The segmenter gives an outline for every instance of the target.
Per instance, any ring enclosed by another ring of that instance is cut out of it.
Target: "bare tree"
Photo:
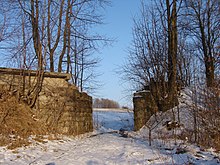
[[[129,58],[128,63],[124,66],[123,70],[125,73],[125,77],[130,81],[135,82],[139,88],[144,88],[148,85],[155,99],[160,110],[169,108],[163,108],[162,104],[166,103],[170,105],[170,108],[177,104],[177,55],[178,51],[177,30],[177,6],[176,1],[166,1],[165,7],[161,0],[159,6],[161,5],[161,7],[153,7],[152,9],[147,8],[143,2],[142,5],[141,15],[139,19],[134,19],[133,37],[132,46],[129,52]]]
[[[150,83],[150,80],[153,79],[158,82],[162,77],[165,77],[167,67],[166,60],[167,62],[166,53],[166,33],[162,27],[160,20],[156,14],[155,10],[147,12],[146,6],[142,3],[142,9],[140,19],[136,18],[134,20],[133,34],[133,38],[132,45],[129,50],[128,64],[125,64],[123,70],[125,73],[125,77],[130,81],[137,85],[138,88],[143,88]]]
[[[98,62],[91,54],[98,49],[100,45],[103,45],[109,41],[105,38],[96,34],[92,33],[91,28],[102,23],[102,15],[99,14],[100,8],[104,7],[109,2],[105,0],[99,0],[95,1],[91,0],[67,0],[69,1],[62,0],[58,1],[46,0],[39,1],[35,0],[28,1],[19,0],[15,1],[7,1],[6,4],[0,2],[0,8],[2,12],[1,33],[2,42],[5,41],[4,45],[10,50],[11,55],[12,59],[19,61],[19,67],[23,69],[33,69],[37,70],[37,75],[36,82],[30,85],[30,88],[26,94],[22,94],[29,98],[29,104],[33,107],[42,85],[44,72],[48,70],[52,72],[56,71],[61,72],[71,73],[77,81],[72,81],[75,85],[79,85],[81,89],[85,88],[85,82],[93,79],[95,75],[90,73],[91,68],[94,68]],[[3,34],[7,39],[7,41],[2,38]],[[7,10],[3,8],[7,6]]]
[[[204,62],[205,66],[206,83],[208,87],[210,87],[214,86],[215,74],[216,63],[219,59],[218,55],[219,51],[218,45],[220,38],[220,30],[219,32],[220,24],[220,20],[219,1],[217,0],[209,0],[205,1],[199,0],[185,0],[186,12],[187,21],[186,23],[191,34],[190,35],[194,40],[196,43],[198,50],[202,56],[202,61]]]
[[[54,53],[58,46],[61,36],[62,20],[63,22],[62,18],[63,16],[64,0],[62,0],[59,9],[59,15],[55,17],[54,19],[54,15],[55,14],[53,11],[53,18],[51,18],[51,3],[53,4],[57,4],[53,2],[50,1],[52,0],[48,0],[47,13],[47,30],[48,46],[50,62],[50,71],[53,72],[54,72]],[[57,17],[58,21],[58,24],[56,28],[55,29],[57,29],[57,31],[54,36],[50,33],[54,33],[54,28],[54,27],[51,23],[52,19],[54,22],[56,18]],[[51,41],[53,37],[54,37],[56,36],[53,47]],[[70,1],[71,0],[68,0],[68,6],[70,2]],[[66,12],[68,13],[69,12],[68,8]],[[66,19],[68,18],[70,17],[66,17]]]
[[[92,51],[96,50],[100,42],[101,43],[105,43],[111,40],[109,40],[103,37],[96,34],[92,34],[87,31],[89,31],[89,27],[91,27],[98,24],[102,24],[102,15],[99,15],[97,11],[98,11],[98,6],[102,6],[108,2],[104,0],[93,1],[91,0],[83,0],[79,1],[69,0],[68,1],[66,13],[65,19],[66,18],[63,35],[63,44],[61,54],[59,57],[58,66],[58,72],[61,72],[65,70],[64,67],[66,68],[66,72],[70,72],[70,65],[74,62],[70,59],[80,55],[77,51],[77,46],[81,44],[76,42],[82,42],[83,39],[86,48],[90,47],[89,48],[91,52]],[[75,72],[73,69],[73,73]]]

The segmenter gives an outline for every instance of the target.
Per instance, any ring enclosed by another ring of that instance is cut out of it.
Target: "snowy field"
[[[93,120],[95,128],[100,131],[100,130],[107,131],[114,130],[118,130],[122,129],[128,131],[132,131],[133,129],[133,112],[128,111],[124,110],[120,110],[110,109],[109,110],[103,109],[95,109],[93,112]]]
[[[212,165],[219,164],[219,154],[215,153],[211,149],[207,151],[202,150],[198,147],[182,143],[175,146],[172,140],[165,144],[161,141],[154,139],[152,147],[148,146],[148,141],[145,135],[147,130],[143,128],[140,132],[135,133],[131,131],[133,128],[133,113],[124,111],[100,110],[95,110],[93,114],[94,118],[94,132],[75,138],[70,138],[64,137],[60,140],[50,141],[45,139],[44,143],[35,142],[31,145],[27,147],[14,150],[8,150],[4,147],[0,147],[0,165],[144,165],[151,164],[155,165],[172,164],[181,165],[196,164]],[[188,152],[183,153],[179,152],[180,148]],[[125,133],[128,136],[123,136],[121,132]]]

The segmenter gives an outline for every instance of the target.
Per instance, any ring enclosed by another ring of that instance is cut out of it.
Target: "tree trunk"
[[[153,145],[152,144],[152,131],[149,127],[148,131],[149,129],[149,135],[148,133],[149,139],[149,146]]]
[[[212,87],[214,84],[214,63],[212,55],[211,50],[208,50],[208,44],[210,44],[209,41],[207,42],[206,43],[205,28],[203,24],[201,19],[199,19],[199,24],[201,36],[202,42],[202,48],[204,56],[205,67],[206,81],[207,87]]]
[[[71,51],[70,53],[71,45],[71,28],[70,23],[71,11],[71,7],[70,0],[68,0],[68,11],[69,9],[68,15],[68,19],[66,19],[67,23],[67,30],[68,28],[67,33],[67,39],[68,43],[67,50],[67,68],[66,73],[69,73],[70,68],[71,64],[71,60],[70,55]]]
[[[43,68],[43,63],[42,50],[41,52],[42,48],[42,47],[40,39],[39,28],[39,11],[38,0],[34,1],[36,0],[31,0],[31,16],[32,28],[33,40],[34,44],[34,48],[38,61],[38,70],[42,70]]]
[[[68,28],[71,28],[69,27],[68,27],[70,23],[70,17],[69,19],[70,15],[70,11],[71,7],[70,0],[68,0],[68,7],[66,11],[65,25],[64,29],[63,42],[63,46],[62,51],[59,57],[58,66],[58,72],[62,72],[62,69],[63,59],[66,52],[67,42],[67,35],[69,35],[68,32]]]
[[[176,0],[173,0],[172,7],[172,13],[171,11],[170,4],[169,0],[166,0],[167,10],[167,14],[168,32],[168,97],[170,105],[171,106],[173,106],[177,104],[177,86],[176,82],[177,72],[177,32],[177,21],[176,4]]]
[[[36,81],[32,91],[30,94],[29,106],[32,108],[33,108],[35,104],[42,87],[43,79],[44,75],[43,60],[42,49],[42,45],[40,37],[39,28],[39,4],[38,0],[31,0],[31,14],[32,32],[33,38],[34,48],[36,55],[36,56],[38,60],[38,66],[37,71],[38,69],[38,73],[36,76]]]
[[[198,2],[196,0],[195,2],[191,0],[191,7],[194,13],[194,17],[193,18],[197,23],[195,27],[191,27],[194,29],[194,28],[198,28],[198,34],[197,39],[199,40],[197,41],[201,43],[201,51],[203,55],[203,59],[205,66],[206,83],[207,87],[212,87],[214,86],[215,76],[215,60],[213,50],[215,46],[214,46],[217,41],[218,36],[217,36],[219,29],[218,24],[218,20],[214,20],[211,18],[216,17],[216,19],[219,15],[220,14],[214,15],[212,14],[216,11],[213,8],[213,4],[214,2],[210,0],[205,1],[203,5],[197,5]]]
[[[212,58],[213,57],[208,56],[210,57],[205,57],[205,67],[206,81],[207,87],[213,87],[214,85],[214,69],[215,71],[214,66],[214,62]]]
[[[50,21],[51,17],[50,10],[51,0],[48,0],[48,16],[47,14],[48,20],[47,24],[48,44],[49,51],[50,67],[50,71],[53,72],[54,72],[54,53],[56,49],[58,46],[58,44],[60,40],[61,32],[62,18],[63,12],[64,0],[62,0],[59,13],[59,19],[58,24],[57,37],[56,39],[53,48],[51,45],[51,32]]]

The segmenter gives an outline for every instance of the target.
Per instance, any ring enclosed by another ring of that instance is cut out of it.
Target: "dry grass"
[[[191,110],[192,114],[191,114],[194,120],[194,129],[187,133],[192,133],[192,136],[190,136],[189,140],[196,143],[201,146],[205,148],[210,148],[210,147],[214,148],[219,151],[220,151],[220,120],[220,81],[219,81],[216,86],[211,88],[211,87],[207,88],[199,87],[195,90],[192,91],[192,96],[191,97],[195,104],[189,105],[189,109]]]
[[[10,95],[6,92],[1,90],[0,95],[0,146],[6,146],[10,149],[14,149],[18,147],[25,146],[29,145],[30,143],[28,139],[30,135],[43,135],[47,134],[48,130],[48,128],[34,117],[35,115],[33,111],[24,103],[17,100],[16,97]]]

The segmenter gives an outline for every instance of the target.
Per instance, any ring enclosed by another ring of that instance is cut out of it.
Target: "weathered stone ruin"
[[[134,130],[137,131],[144,126],[149,119],[154,113],[158,111],[158,107],[157,107],[152,95],[151,96],[151,92],[148,90],[144,90],[142,91],[141,91],[134,93],[133,101],[134,107]]]
[[[157,82],[151,80],[149,85],[144,88],[143,90],[135,92],[133,97],[134,113],[134,130],[137,131],[145,125],[152,115],[158,111],[160,111],[164,112],[172,108],[178,104],[178,99],[175,103],[169,102],[169,101],[167,97],[167,90],[166,92],[167,87],[167,83],[163,81]]]
[[[92,98],[84,92],[79,92],[78,88],[67,82],[70,78],[70,74],[58,73],[44,72],[42,87],[34,107],[32,108],[36,115],[37,115],[37,119],[41,120],[44,123],[49,127],[56,133],[70,135],[76,135],[85,133],[93,130],[92,105]],[[5,89],[16,94],[19,94],[19,89],[24,86],[25,93],[28,93],[28,90],[35,84],[37,73],[36,71],[27,71],[18,69],[0,68],[0,88]],[[25,100],[21,95],[21,99]]]

